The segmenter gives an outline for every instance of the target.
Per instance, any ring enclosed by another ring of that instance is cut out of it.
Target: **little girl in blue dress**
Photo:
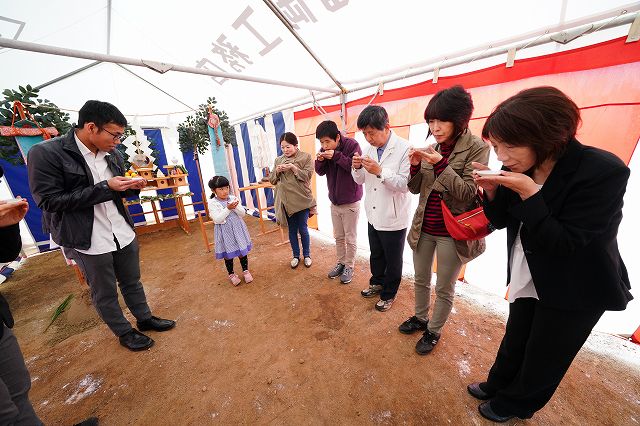
[[[244,208],[235,196],[229,194],[230,189],[228,179],[223,176],[215,176],[207,183],[213,192],[209,204],[210,215],[215,224],[214,229],[215,255],[216,259],[224,259],[231,283],[235,286],[239,285],[241,281],[238,275],[234,272],[233,259],[238,256],[243,273],[244,283],[249,283],[254,280],[248,269],[247,253],[252,249],[252,244],[248,230],[242,218],[246,213]]]

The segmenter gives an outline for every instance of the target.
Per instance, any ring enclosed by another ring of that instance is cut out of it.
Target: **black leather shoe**
[[[140,351],[145,350],[153,346],[154,342],[151,338],[147,336],[135,329],[133,329],[125,334],[119,337],[120,344],[125,347],[132,351]]]
[[[494,412],[490,405],[491,401],[481,403],[478,407],[479,412],[482,416],[492,421],[502,423],[517,417],[517,416],[512,414],[510,415],[500,415]]]
[[[467,386],[468,393],[474,397],[480,400],[486,400],[491,399],[494,395],[489,393],[482,390],[481,385],[485,385],[487,383],[485,382],[481,383],[473,383]]]
[[[175,326],[176,322],[172,320],[164,319],[153,316],[150,319],[142,321],[137,321],[137,326],[139,330],[144,331],[152,330],[161,332],[171,329]]]
[[[91,417],[89,418],[84,420],[76,424],[73,425],[75,426],[97,426],[99,425],[99,421],[97,417]]]
[[[404,334],[412,334],[418,331],[426,331],[427,329],[428,321],[423,321],[419,319],[415,316],[413,316],[402,323],[399,327],[399,331]]]

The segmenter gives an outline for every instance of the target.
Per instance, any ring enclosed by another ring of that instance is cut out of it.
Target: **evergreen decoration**
[[[199,154],[204,154],[210,145],[208,126],[207,123],[209,115],[208,107],[211,107],[212,112],[218,115],[225,145],[237,146],[234,128],[229,123],[227,113],[216,108],[216,101],[215,97],[209,97],[206,104],[201,104],[195,114],[188,116],[184,122],[178,125],[177,129],[179,136],[179,147],[182,152],[186,152],[195,151]]]
[[[124,205],[140,204],[146,202],[163,201],[172,199],[179,198],[186,196],[192,196],[195,194],[192,192],[185,193],[180,193],[158,194],[154,196],[140,196],[140,198],[136,200],[127,200]]]
[[[61,135],[66,133],[70,130],[72,126],[69,122],[69,114],[62,112],[51,100],[38,98],[39,89],[34,88],[30,85],[25,86],[19,86],[17,91],[10,89],[3,90],[2,94],[5,98],[1,101],[0,108],[0,125],[5,126],[10,126],[12,121],[13,113],[13,102],[18,101],[22,103],[27,111],[31,113],[40,126],[45,127],[55,127]],[[24,161],[18,147],[15,137],[6,137],[0,136],[0,158],[14,165],[23,165]]]

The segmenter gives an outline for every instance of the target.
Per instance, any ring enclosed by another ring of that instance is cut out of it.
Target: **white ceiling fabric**
[[[336,90],[335,84],[262,0],[172,2],[109,0],[99,1],[61,0],[54,2],[0,0],[0,35],[12,39],[20,27],[14,21],[25,22],[17,40],[139,59],[146,59],[193,67],[200,63],[211,69],[218,65],[222,71]],[[334,76],[349,89],[366,80],[378,80],[390,70],[410,70],[410,65],[476,47],[480,53],[492,43],[625,6],[638,8],[639,3],[616,0],[540,0],[536,2],[514,2],[509,0],[432,2],[415,0],[389,2],[380,0],[273,0],[283,14],[288,17],[300,36]],[[141,67],[125,66],[182,102],[175,100],[115,64],[104,63],[42,89],[41,94],[64,109],[77,110],[87,98],[105,100],[115,103],[126,115],[145,117],[144,122],[160,124],[182,121],[186,113],[166,115],[185,111],[202,103],[210,96],[215,96],[219,107],[227,112],[232,121],[310,95],[308,90],[233,80],[220,84],[211,77],[174,72],[162,74]],[[3,89],[29,84],[37,86],[88,64],[91,60],[55,56],[4,48],[0,50],[0,60],[4,66],[0,81]],[[583,37],[565,46],[554,43],[520,52],[518,58],[572,48],[626,34],[627,25]],[[505,61],[500,57],[440,71],[442,76]],[[388,85],[396,87],[431,78],[424,75]],[[348,95],[350,100],[358,96],[370,96],[374,88]],[[215,43],[227,56],[212,52]],[[110,38],[108,28],[109,9],[111,18]],[[228,48],[238,47],[235,56]],[[336,103],[337,97],[327,102]]]

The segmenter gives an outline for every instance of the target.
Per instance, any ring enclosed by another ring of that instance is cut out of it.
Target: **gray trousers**
[[[87,255],[74,250],[73,258],[83,272],[90,287],[92,300],[99,315],[116,336],[122,336],[133,328],[124,315],[118,301],[116,281],[125,302],[131,313],[139,322],[151,318],[151,314],[140,278],[139,249],[137,237],[132,242],[124,248],[108,253],[97,255]]]
[[[351,204],[337,205],[331,204],[331,215],[337,255],[337,262],[347,266],[353,268],[357,250],[357,224],[358,223],[360,202],[350,203]]]
[[[31,385],[30,376],[16,338],[11,330],[0,322],[0,326],[4,329],[2,338],[0,340],[0,426],[11,425],[36,426],[43,424],[35,413],[28,396]]]
[[[416,249],[413,253],[415,274],[415,316],[422,320],[428,320],[431,287],[432,267],[434,256],[437,252],[437,276],[435,292],[436,298],[428,328],[431,332],[439,335],[452,309],[455,292],[455,286],[462,264],[457,254],[454,240],[450,237],[435,236],[422,232]]]

